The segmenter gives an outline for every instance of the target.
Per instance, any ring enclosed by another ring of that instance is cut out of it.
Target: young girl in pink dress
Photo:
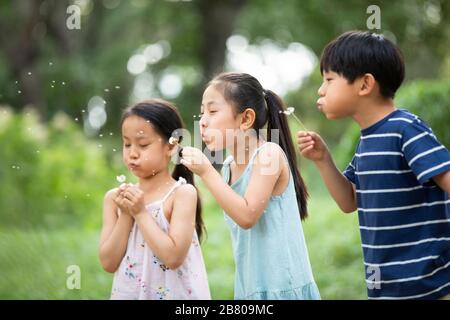
[[[139,184],[124,184],[106,193],[104,201],[103,222],[99,253],[101,263],[106,272],[114,272],[114,278],[111,299],[211,299],[205,267],[199,241],[203,227],[200,203],[196,189],[193,184],[193,174],[180,164],[176,165],[171,175],[168,168],[171,157],[178,151],[176,144],[169,143],[170,139],[183,125],[176,108],[166,101],[158,100],[151,100],[139,103],[125,111],[122,118],[123,160],[126,165],[139,180]]]

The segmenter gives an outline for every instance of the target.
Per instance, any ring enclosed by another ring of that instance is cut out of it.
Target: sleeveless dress
[[[114,276],[111,299],[116,300],[145,299],[168,300],[177,299],[181,300],[190,299],[211,299],[206,271],[196,231],[194,231],[190,248],[183,264],[176,269],[170,269],[165,266],[152,251],[145,241],[136,223],[134,223],[128,241],[127,250]],[[146,205],[147,212],[151,215],[163,232],[168,233],[170,226],[163,212],[163,203],[174,190],[179,186],[187,182],[181,177],[162,199]]]
[[[234,293],[235,299],[250,299],[255,300],[264,299],[281,299],[285,300],[292,299],[320,299],[320,295],[313,277],[301,223],[292,174],[290,171],[289,182],[282,194],[277,196],[271,196],[267,206],[256,224],[247,230],[240,227],[224,212],[224,217],[230,227],[236,271],[235,276],[235,289]],[[271,142],[266,142],[256,150],[243,173],[231,187],[237,193],[244,197],[251,176],[254,160],[259,151]],[[224,180],[229,184],[230,178],[230,164],[234,159],[230,155],[225,161],[222,171]]]

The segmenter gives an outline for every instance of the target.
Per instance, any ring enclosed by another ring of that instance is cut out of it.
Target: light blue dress
[[[256,224],[247,231],[238,225],[225,213],[225,219],[230,227],[236,269],[234,299],[250,299],[255,300],[264,299],[320,299],[320,294],[313,277],[301,223],[292,173],[290,173],[288,185],[281,195],[271,197],[267,207]],[[267,142],[256,150],[243,173],[231,187],[237,193],[244,197],[250,179],[254,160],[259,150],[271,142]],[[222,172],[224,180],[229,184],[230,178],[230,164],[234,159],[230,155],[224,162]]]

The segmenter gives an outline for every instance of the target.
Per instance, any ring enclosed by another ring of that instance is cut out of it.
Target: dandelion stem
[[[292,114],[297,121],[302,127],[305,131],[309,131],[308,130],[304,124],[302,122],[295,114],[296,113],[292,113]]]

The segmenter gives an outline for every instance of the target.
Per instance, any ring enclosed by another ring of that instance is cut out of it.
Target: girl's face
[[[147,178],[167,168],[171,155],[172,146],[170,145],[154,130],[152,125],[146,119],[133,115],[126,118],[122,125],[123,151],[123,160],[125,164],[132,172],[136,176],[140,178]]]
[[[210,151],[211,150],[216,151],[226,149],[230,149],[234,144],[234,138],[240,129],[240,124],[241,120],[239,115],[235,116],[234,107],[226,101],[221,91],[217,89],[214,85],[211,85],[206,88],[203,95],[201,107],[200,131],[202,139]]]

